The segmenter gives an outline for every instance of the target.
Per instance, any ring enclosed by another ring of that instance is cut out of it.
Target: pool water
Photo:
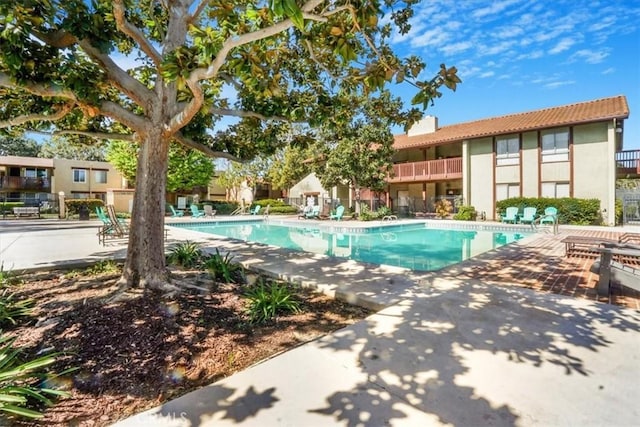
[[[229,223],[174,224],[183,228],[251,242],[262,243],[285,248],[376,264],[383,264],[408,268],[413,270],[432,271],[457,263],[479,254],[525,237],[525,233],[479,230],[465,230],[429,228],[422,224],[387,227],[378,227],[351,233],[333,232],[330,228],[310,227],[259,222],[227,222]]]

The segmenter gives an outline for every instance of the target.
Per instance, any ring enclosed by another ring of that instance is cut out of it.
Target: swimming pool
[[[338,226],[326,226],[258,221],[229,222],[183,223],[169,225],[196,231],[252,242],[262,243],[285,248],[376,264],[383,264],[408,268],[413,270],[432,271],[457,263],[487,251],[518,240],[527,235],[522,232],[499,230],[431,228],[423,223],[363,228],[354,228]]]

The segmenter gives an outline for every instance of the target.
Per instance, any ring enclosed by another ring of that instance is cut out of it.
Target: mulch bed
[[[69,367],[79,368],[66,378],[58,379],[58,385],[70,391],[71,397],[58,400],[55,406],[45,409],[45,417],[37,421],[13,421],[14,426],[104,426],[160,404],[246,368],[259,361],[350,324],[369,315],[371,312],[305,289],[296,291],[303,312],[279,317],[276,321],[260,325],[249,324],[242,285],[216,283],[199,271],[177,271],[173,283],[184,290],[169,300],[151,292],[130,292],[116,302],[109,302],[116,289],[117,274],[71,277],[63,271],[34,274],[18,287],[18,295],[36,300],[36,312],[33,318],[6,332],[18,338],[15,344],[26,348],[27,358],[43,351],[65,352],[65,356],[53,367],[57,372]]]

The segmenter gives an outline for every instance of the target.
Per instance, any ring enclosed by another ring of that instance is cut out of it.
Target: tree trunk
[[[154,126],[144,137],[139,150],[136,180],[136,185],[130,229],[127,258],[120,281],[122,288],[136,287],[153,289],[168,292],[173,292],[176,288],[170,285],[165,263],[164,236],[165,195],[167,175],[169,141],[161,136],[162,126]]]

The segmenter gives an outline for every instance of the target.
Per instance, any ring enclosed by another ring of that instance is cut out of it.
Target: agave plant
[[[50,354],[25,362],[20,361],[18,357],[22,349],[12,347],[16,337],[0,336],[0,412],[16,416],[31,418],[41,418],[43,414],[29,407],[32,402],[51,406],[53,403],[50,397],[66,397],[70,394],[64,391],[46,387],[46,380],[53,378],[43,369],[54,363],[58,354]]]
[[[31,315],[34,304],[34,301],[29,299],[16,300],[14,293],[8,293],[8,289],[5,289],[0,292],[0,326],[5,326],[8,322],[12,325],[16,325],[16,318],[23,317]]]
[[[227,283],[240,283],[244,281],[244,271],[241,264],[233,262],[233,257],[229,252],[224,256],[222,256],[216,247],[216,252],[204,260],[204,266],[214,280],[223,280]]]
[[[249,300],[248,312],[251,323],[263,323],[274,318],[279,314],[284,313],[300,312],[300,303],[294,299],[294,295],[290,288],[284,283],[275,282],[267,283],[262,278],[257,284],[253,286],[245,293],[245,297]]]
[[[195,267],[201,260],[202,256],[202,252],[199,245],[194,242],[186,241],[177,245],[171,249],[167,259],[169,263],[181,266],[187,268]]]

